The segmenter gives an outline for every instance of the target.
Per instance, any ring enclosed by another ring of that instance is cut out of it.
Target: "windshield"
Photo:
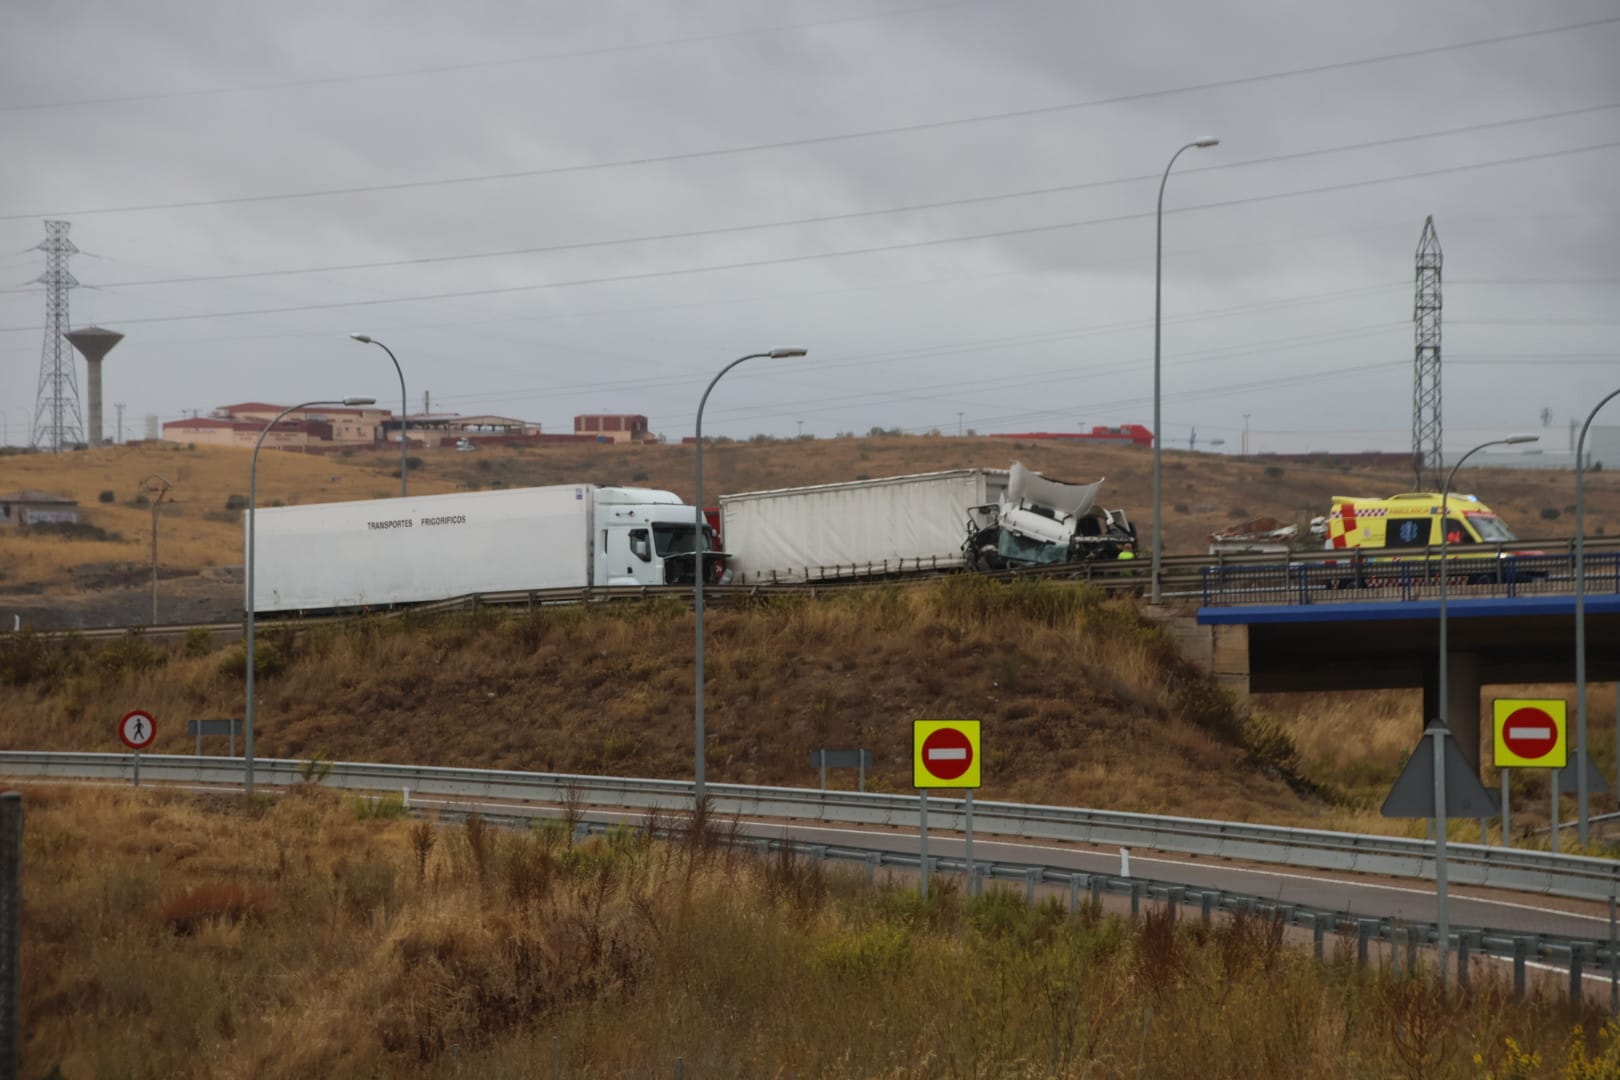
[[[692,553],[695,527],[692,523],[682,524],[659,523],[653,525],[654,544],[657,555],[661,557]],[[705,532],[705,550],[712,550],[712,540],[706,527]]]
[[[1479,534],[1483,542],[1510,542],[1518,539],[1494,514],[1471,513],[1466,515],[1467,520]]]

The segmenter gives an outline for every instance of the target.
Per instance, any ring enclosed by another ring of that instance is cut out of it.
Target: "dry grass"
[[[329,1076],[478,1077],[582,1076],[670,1075],[678,1057],[692,1076],[943,1077],[1250,1076],[1579,1077],[1616,1075],[1620,1051],[1598,1008],[1570,1008],[1555,997],[1509,1002],[1501,979],[1476,977],[1472,991],[1444,997],[1434,982],[1354,969],[1349,947],[1318,964],[1263,919],[1176,923],[1157,913],[1139,925],[997,891],[968,902],[944,880],[929,899],[786,858],[732,857],[701,834],[654,846],[627,832],[574,847],[560,828],[501,834],[477,827],[441,827],[418,878],[409,823],[358,820],[341,800],[316,788],[259,808],[145,790],[38,787],[25,790],[23,1075],[258,1078]],[[170,915],[187,897],[250,898],[248,918],[234,900],[176,930]]]
[[[72,541],[9,532],[0,535],[0,579],[9,585],[32,584],[62,588],[74,583],[74,569],[111,564],[149,565],[152,510],[137,503],[143,478],[162,475],[173,486],[160,509],[160,567],[196,572],[204,568],[240,564],[243,539],[239,516],[225,511],[230,495],[247,495],[250,450],[215,448],[188,449],[179,445],[137,444],[60,455],[38,454],[0,457],[0,492],[28,489],[69,496],[79,501],[81,519],[123,538],[116,542]],[[260,455],[257,496],[263,506],[397,495],[397,482],[385,476],[386,466],[368,454],[349,458],[266,451]],[[451,490],[449,482],[412,476],[425,492]],[[99,502],[102,491],[112,491],[115,502]]]
[[[985,721],[985,797],[1260,820],[1310,820],[1328,805],[1290,782],[1288,747],[1261,740],[1231,699],[1177,657],[1167,635],[1140,620],[1133,606],[1080,587],[1033,582],[1010,586],[967,578],[713,612],[707,626],[707,763],[712,780],[751,783],[814,784],[806,755],[819,748],[867,748],[877,760],[868,785],[877,790],[909,790],[911,720],[970,716]],[[256,750],[264,756],[334,758],[637,776],[690,776],[692,765],[692,613],[682,605],[544,609],[512,617],[446,617],[427,623],[376,620],[302,632],[268,631],[260,639]],[[10,718],[0,742],[5,748],[117,750],[114,718],[137,703],[159,719],[155,752],[192,753],[186,719],[242,714],[242,646],[169,649],[132,637],[108,644],[54,646],[24,635],[0,638],[0,708]],[[855,775],[844,771],[831,781],[853,788]]]
[[[1346,809],[1371,819],[1421,736],[1423,727],[1421,690],[1390,690],[1342,693],[1257,695],[1251,703],[1257,714],[1279,725],[1298,749],[1302,773],[1332,787],[1343,796]],[[1481,692],[1481,774],[1486,785],[1494,791],[1500,777],[1492,764],[1491,701],[1498,697],[1566,699],[1572,726],[1576,708],[1571,685],[1490,686]],[[1615,776],[1616,695],[1613,683],[1588,688],[1589,736],[1594,764],[1609,778]],[[1550,788],[1545,770],[1517,770],[1511,780],[1514,832],[1545,827],[1550,818]],[[1593,797],[1597,810],[1614,808],[1615,799],[1613,793]],[[1422,823],[1412,823],[1408,830],[1421,830]],[[1533,842],[1522,835],[1517,843]]]
[[[223,513],[228,496],[247,493],[248,451],[139,444],[71,454],[0,456],[0,491],[32,487],[78,498],[89,522],[125,537],[119,544],[65,543],[0,535],[0,577],[10,584],[70,585],[72,568],[114,562],[146,564],[150,511],[132,504],[142,477],[157,472],[176,485],[161,525],[161,563],[178,572],[240,563],[242,530]],[[1060,478],[1078,481],[1107,477],[1103,501],[1146,525],[1151,511],[1150,452],[1139,448],[1093,447],[985,438],[897,437],[869,439],[775,440],[714,445],[705,455],[705,487],[710,500],[724,493],[963,467],[1005,468],[1015,459]],[[1333,494],[1391,494],[1411,486],[1403,471],[1306,466],[1166,449],[1163,489],[1168,550],[1201,553],[1212,530],[1258,515],[1302,522],[1326,511]],[[412,490],[424,493],[562,483],[634,484],[669,489],[689,499],[694,491],[693,448],[668,444],[647,446],[575,445],[486,449],[470,455],[442,449],[414,451],[424,465],[411,473]],[[396,492],[392,457],[370,452],[323,456],[279,452],[261,455],[259,497],[266,505],[388,497]],[[1458,489],[1476,491],[1524,537],[1567,535],[1573,510],[1573,478],[1566,473],[1493,469],[1463,473]],[[1620,479],[1600,471],[1587,480],[1589,529],[1598,534],[1620,530]],[[114,505],[96,502],[104,489],[116,493]],[[1543,509],[1559,511],[1556,521],[1542,520]]]

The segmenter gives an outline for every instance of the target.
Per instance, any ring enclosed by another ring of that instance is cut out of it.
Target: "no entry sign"
[[[1567,762],[1566,717],[1566,702],[1560,699],[1495,699],[1493,703],[1494,739],[1494,762],[1497,767],[1530,768],[1563,768]]]
[[[918,788],[976,788],[981,787],[980,722],[975,720],[954,720],[950,721],[914,721],[914,786]]]

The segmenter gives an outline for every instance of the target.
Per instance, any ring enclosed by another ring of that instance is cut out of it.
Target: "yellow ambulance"
[[[1440,547],[1444,527],[1447,545],[1494,544],[1518,539],[1493,511],[1473,495],[1451,494],[1445,500],[1447,513],[1443,523],[1441,515],[1442,497],[1439,493],[1403,493],[1384,498],[1334,496],[1329,514],[1313,522],[1313,531],[1325,536],[1326,549],[1378,549],[1394,551]]]

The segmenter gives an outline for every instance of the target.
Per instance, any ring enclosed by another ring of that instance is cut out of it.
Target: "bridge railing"
[[[1205,607],[1251,604],[1296,605],[1327,603],[1435,600],[1440,596],[1442,564],[1437,550],[1428,549],[1410,554],[1369,556],[1358,550],[1333,559],[1260,565],[1208,566],[1201,571],[1202,602]],[[1569,595],[1575,591],[1575,558],[1569,553],[1499,553],[1472,548],[1449,551],[1444,563],[1448,595],[1452,599]],[[1585,591],[1589,595],[1620,595],[1620,552],[1595,552],[1584,556]]]

